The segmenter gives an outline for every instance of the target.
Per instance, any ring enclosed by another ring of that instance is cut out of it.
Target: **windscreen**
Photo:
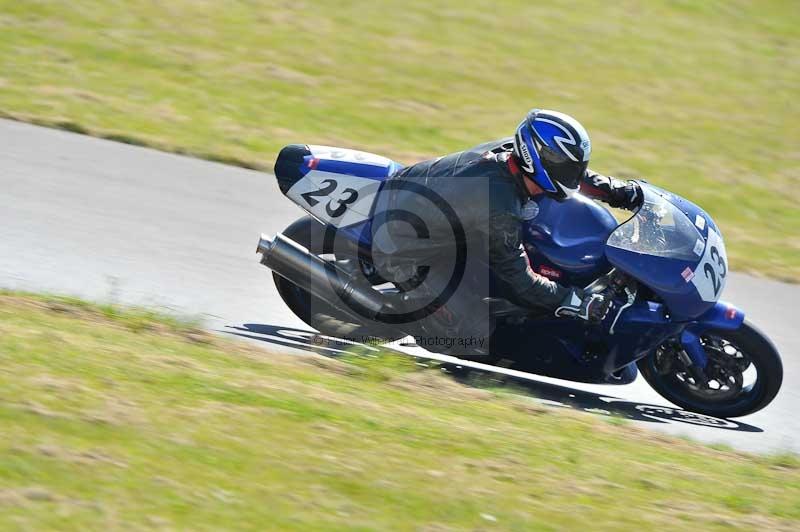
[[[657,192],[643,186],[644,200],[641,209],[628,221],[621,225],[612,233],[607,242],[608,246],[643,254],[692,261],[697,261],[702,255],[706,242],[697,229],[681,211]]]

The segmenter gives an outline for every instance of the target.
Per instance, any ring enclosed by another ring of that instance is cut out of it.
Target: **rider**
[[[618,208],[635,209],[641,198],[639,187],[633,182],[625,182],[593,172],[587,168],[591,150],[590,138],[584,128],[575,118],[556,111],[533,109],[520,124],[513,137],[483,144],[468,150],[409,166],[392,176],[389,180],[423,185],[459,205],[458,216],[466,234],[484,233],[492,273],[507,287],[502,296],[537,313],[572,317],[595,322],[601,321],[608,312],[612,301],[600,294],[586,292],[580,287],[563,286],[534,271],[522,246],[521,229],[526,210],[537,208],[531,203],[546,195],[561,202],[578,192]],[[404,262],[396,257],[433,257],[438,244],[436,234],[447,234],[433,230],[427,238],[419,239],[419,232],[411,238],[394,235],[391,251],[383,254],[373,245],[373,252],[384,259],[375,262],[389,269]],[[412,201],[395,191],[387,194],[383,204],[385,209],[398,208]],[[478,222],[472,211],[482,208],[485,212],[483,220]]]

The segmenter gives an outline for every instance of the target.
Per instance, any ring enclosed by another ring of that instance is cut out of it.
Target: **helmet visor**
[[[564,187],[570,189],[578,188],[588,166],[588,161],[575,161],[563,154],[559,153],[547,146],[542,146],[540,153],[541,163],[551,180],[558,182]]]

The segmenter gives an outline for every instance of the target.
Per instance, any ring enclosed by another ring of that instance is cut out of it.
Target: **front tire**
[[[739,391],[735,395],[727,394],[723,386],[716,392],[712,389],[704,390],[674,364],[665,364],[660,361],[658,351],[636,362],[646,380],[658,393],[671,402],[687,410],[715,417],[725,418],[745,416],[763,409],[775,398],[782,384],[783,370],[780,356],[772,342],[751,323],[746,320],[738,330],[709,330],[701,336],[705,342],[704,346],[707,352],[722,358],[730,357],[722,362],[729,365],[726,369],[734,374],[724,373],[730,380],[730,386]],[[755,381],[745,384],[741,376],[734,373],[738,370],[743,374],[750,370],[755,370]],[[721,344],[725,350],[718,349]]]

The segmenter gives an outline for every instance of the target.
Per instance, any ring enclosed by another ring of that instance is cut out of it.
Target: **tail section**
[[[390,159],[366,152],[323,146],[291,144],[282,149],[275,164],[275,173],[281,192],[319,220],[337,227],[346,227],[368,221],[376,195],[383,181],[402,167]]]

